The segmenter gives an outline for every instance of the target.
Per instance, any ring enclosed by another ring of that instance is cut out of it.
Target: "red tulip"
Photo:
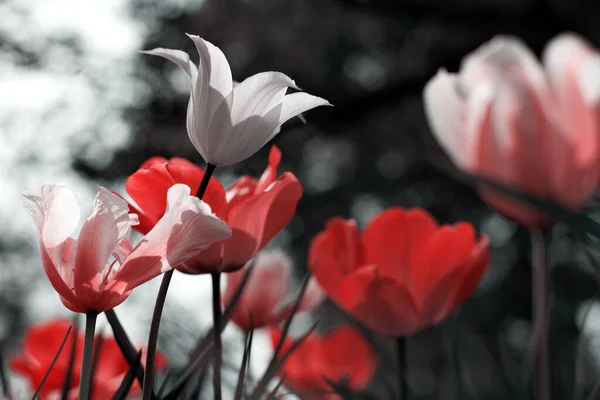
[[[424,92],[425,108],[433,133],[457,166],[473,174],[480,175],[539,198],[552,201],[572,210],[580,210],[596,190],[600,176],[600,53],[573,33],[559,36],[550,42],[545,51],[542,66],[523,42],[509,37],[499,37],[481,47],[465,58],[458,75],[440,71],[426,86]],[[551,223],[548,216],[528,205],[496,191],[485,189],[482,193],[485,200],[501,213],[527,227],[543,227]]]
[[[463,222],[450,226],[439,226],[423,209],[405,210],[396,206],[381,213],[369,224],[361,235],[354,221],[340,218],[332,218],[327,222],[326,229],[315,237],[311,245],[309,257],[312,265],[316,266],[315,275],[321,286],[332,300],[372,329],[388,336],[406,336],[440,322],[474,290],[488,264],[489,254],[487,237],[477,240],[472,225]]]
[[[287,318],[292,310],[295,298],[295,294],[290,293],[290,286],[293,271],[292,262],[286,254],[281,251],[265,251],[258,254],[254,262],[253,270],[233,312],[231,318],[242,330],[247,331],[275,324]],[[324,294],[312,276],[299,306],[298,312],[310,311],[320,304],[324,298]],[[232,298],[242,282],[246,272],[244,268],[227,275],[226,287],[223,294],[223,303],[227,304]]]
[[[292,173],[286,172],[276,180],[276,171],[282,155],[276,146],[272,146],[269,158],[269,165],[259,180],[248,176],[242,176],[225,192],[220,182],[215,178],[211,178],[204,199],[208,203],[215,214],[227,222],[232,231],[232,238],[214,244],[192,260],[178,267],[182,272],[194,274],[214,272],[230,272],[241,268],[278,233],[287,225],[294,215],[297,204],[302,195],[302,186]],[[153,158],[144,163],[141,168],[129,177],[126,183],[126,190],[139,207],[131,206],[131,211],[139,216],[140,226],[135,228],[143,232],[153,226],[159,215],[164,213],[164,194],[169,186],[175,183],[184,183],[196,191],[204,173],[200,168],[185,160],[178,158],[167,160],[163,158]]]
[[[49,368],[71,324],[68,320],[53,320],[32,327],[27,332],[24,341],[23,352],[15,356],[11,361],[11,367],[13,371],[25,377],[29,382],[31,390],[35,391],[39,386],[42,378]],[[129,364],[123,356],[117,343],[113,337],[103,337],[99,357],[93,378],[93,390],[91,398],[98,400],[111,398],[117,390],[129,368]],[[40,393],[43,399],[60,399],[66,377],[68,371],[73,340],[77,340],[77,344],[69,394],[69,399],[77,399],[83,346],[83,333],[72,330],[66,343],[43,386]],[[158,351],[155,366],[158,370],[168,365],[164,355]],[[136,381],[131,389],[131,393],[140,392],[140,387]],[[96,337],[96,341],[101,339]]]
[[[14,372],[27,378],[32,392],[38,388],[41,382],[64,339],[71,324],[69,320],[55,320],[33,326],[26,333],[23,343],[22,352],[11,359],[11,367]],[[70,334],[64,347],[40,392],[42,398],[48,394],[63,387],[69,366],[71,349],[73,345],[73,341],[77,340],[78,351],[74,362],[74,369],[71,379],[72,387],[78,387],[80,376],[79,371],[81,363],[83,344],[83,337],[73,330]]]
[[[371,380],[376,370],[378,362],[375,354],[366,341],[358,332],[348,325],[337,327],[325,334],[311,334],[289,357],[278,371],[278,375],[283,378],[283,384],[303,398],[309,400],[339,400],[339,396],[333,393],[331,388],[324,379],[337,383],[344,382],[351,390],[358,391],[365,389]],[[274,349],[281,338],[281,332],[277,329],[271,329],[271,338]],[[281,354],[285,354],[292,344],[292,340],[286,337]]]
[[[186,261],[215,242],[231,236],[231,232],[224,222],[214,216],[208,206],[190,193],[189,187],[180,184],[171,186],[163,195],[168,206],[154,227],[137,246],[133,247],[129,238],[132,226],[137,225],[137,215],[129,214],[127,202],[99,186],[92,214],[84,223],[77,240],[70,237],[79,222],[80,211],[75,194],[69,188],[54,185],[44,186],[35,194],[24,193],[25,207],[35,222],[39,233],[42,264],[50,282],[59,295],[64,305],[72,311],[84,313],[90,311],[102,312],[115,307],[124,301],[134,288]]]

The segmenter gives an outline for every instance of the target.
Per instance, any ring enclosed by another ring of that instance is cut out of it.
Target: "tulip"
[[[167,202],[166,210],[163,216],[134,249],[129,238],[131,227],[137,223],[137,216],[130,213],[126,202],[106,189],[99,186],[92,214],[84,223],[77,240],[70,237],[79,222],[80,211],[75,194],[68,188],[54,185],[41,187],[36,194],[24,193],[25,207],[35,222],[39,233],[43,268],[66,308],[75,312],[101,312],[114,308],[125,300],[134,288],[186,261],[215,242],[230,237],[231,232],[224,222],[213,215],[208,205],[190,194],[190,188],[181,184],[172,186],[165,195]]]
[[[184,264],[178,266],[178,270],[186,273],[197,274],[215,272],[230,272],[240,269],[262,249],[278,233],[287,225],[295,214],[296,206],[302,195],[302,185],[292,173],[287,172],[277,178],[277,168],[282,157],[279,150],[273,145],[269,158],[269,165],[259,180],[248,176],[242,176],[225,192],[220,182],[215,178],[211,179],[203,198],[211,207],[214,213],[226,222],[232,231],[231,238],[214,244]],[[126,190],[139,207],[131,206],[130,211],[139,216],[140,225],[133,228],[144,232],[152,227],[155,222],[164,211],[164,194],[169,186],[179,182],[196,189],[205,172],[190,162],[176,157],[168,161],[163,158],[153,158],[144,163],[141,168],[129,177],[126,182]]]
[[[216,166],[230,165],[243,161],[257,152],[279,132],[279,127],[288,120],[318,106],[329,105],[326,100],[303,92],[286,94],[288,88],[299,90],[294,81],[284,74],[277,72],[258,73],[234,85],[230,67],[222,51],[211,43],[197,36],[188,35],[194,43],[199,54],[199,66],[191,62],[188,54],[179,50],[159,48],[141,53],[164,57],[174,63],[184,71],[190,80],[190,97],[187,113],[187,131],[193,145],[207,163]]]
[[[375,373],[378,363],[377,357],[364,338],[355,330],[349,326],[345,325],[334,328],[325,334],[312,334],[303,341],[291,354],[281,367],[277,373],[283,380],[284,385],[307,400],[338,400],[339,396],[332,393],[332,389],[325,379],[331,382],[338,383],[344,382],[352,391],[360,391],[367,387]],[[278,328],[271,328],[271,340],[274,349],[279,342],[282,334]],[[279,355],[285,354],[292,345],[292,340],[286,337],[282,350]]]
[[[292,262],[286,254],[279,250],[268,251],[264,250],[255,259],[252,272],[231,315],[231,319],[239,327],[246,332],[278,323],[286,319],[292,311],[295,298],[289,296],[289,287],[293,271]],[[323,300],[324,294],[312,276],[299,305],[298,312],[305,312],[316,308]],[[244,268],[227,275],[227,281],[223,296],[223,303],[228,305],[242,282],[246,273]]]
[[[44,376],[48,370],[72,323],[67,320],[57,319],[36,325],[27,330],[24,338],[22,352],[13,357],[10,364],[12,371],[26,378],[33,393],[40,385]],[[81,350],[83,346],[83,337],[72,331],[67,339],[65,345],[40,391],[40,395],[44,398],[50,393],[62,388],[66,380],[70,362],[70,350],[73,346],[73,342],[77,340],[76,347],[80,351],[76,355],[73,366],[74,370],[71,377],[71,387],[77,387],[79,383],[79,369],[81,362]]]
[[[440,322],[469,296],[479,281],[488,263],[489,254],[487,237],[476,239],[473,227],[467,223],[440,226],[422,209],[405,210],[398,207],[393,207],[381,213],[372,220],[361,235],[354,221],[340,218],[332,218],[327,222],[325,230],[317,235],[311,243],[309,258],[315,267],[315,275],[319,283],[330,299],[370,328],[382,334],[395,337],[407,336]]]
[[[543,67],[524,43],[514,38],[499,37],[482,46],[464,60],[458,75],[441,70],[426,86],[424,92],[425,110],[434,135],[456,165],[469,173],[487,178],[509,187],[575,211],[581,209],[596,189],[600,173],[600,112],[600,55],[581,39],[573,34],[565,34],[553,39],[544,50]],[[549,216],[516,199],[490,189],[481,191],[485,200],[499,212],[525,226],[543,228],[552,224]]]
[[[26,332],[22,352],[13,357],[11,361],[11,369],[26,378],[33,393],[38,388],[44,375],[48,370],[71,325],[71,321],[60,319],[56,319],[35,325]],[[112,337],[96,338],[96,342],[102,340],[95,370],[92,398],[98,400],[112,398],[130,368],[129,364],[122,354],[116,340]],[[73,340],[77,341],[72,373],[69,389],[68,399],[77,399],[83,344],[83,334],[72,330],[66,343],[40,391],[42,399],[60,399],[69,369]],[[162,353],[158,353],[155,366],[159,369],[164,368],[168,362]],[[135,381],[130,392],[132,394],[140,391],[140,385]]]

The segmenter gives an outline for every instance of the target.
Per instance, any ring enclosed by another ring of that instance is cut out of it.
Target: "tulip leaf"
[[[118,389],[113,396],[111,400],[126,400],[127,396],[130,391],[135,379],[137,374],[136,370],[141,367],[141,361],[142,353],[140,350],[136,355],[134,362],[130,367],[128,371],[122,381]]]

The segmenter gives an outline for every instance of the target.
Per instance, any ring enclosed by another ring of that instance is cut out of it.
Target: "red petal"
[[[422,304],[427,297],[431,296],[433,288],[437,285],[440,280],[449,275],[466,263],[470,257],[475,241],[475,232],[473,226],[467,223],[460,223],[453,226],[447,225],[440,228],[411,258],[410,267],[411,276],[410,281],[411,292],[418,304]],[[454,288],[447,287],[444,292],[452,291]]]
[[[340,288],[340,301],[339,305],[357,318],[373,330],[382,334],[395,337],[409,335],[420,329],[418,318],[417,309],[410,293],[406,286],[399,282],[386,277],[379,277],[376,266],[365,266],[351,273],[342,282]]]
[[[248,176],[242,176],[233,183],[227,191],[228,207],[229,211],[242,202],[254,196],[256,187],[258,182],[255,178]]]
[[[231,239],[225,242],[223,266],[224,271],[230,271],[241,267],[249,260],[289,223],[295,213],[297,204],[303,193],[302,185],[292,173],[285,173],[278,179],[268,191],[259,194],[239,204],[230,211],[228,217],[228,224],[233,232]]]
[[[345,377],[349,378],[350,387],[354,390],[362,390],[369,384],[376,370],[378,364],[378,360],[374,352],[368,343],[357,330],[348,325],[344,325],[329,332],[324,338],[324,344],[323,348],[325,352],[322,369],[328,372],[323,375],[335,381],[340,380]],[[352,352],[347,350],[352,348]]]
[[[407,284],[410,275],[409,268],[411,253],[419,248],[435,231],[437,227],[437,223],[425,210],[417,209],[406,211],[399,207],[392,207],[381,213],[364,229],[363,240],[366,252],[366,263],[377,265],[380,274],[391,277]]]
[[[321,232],[312,240],[309,252],[309,267],[314,273],[316,278],[323,289],[331,299],[336,299],[338,296],[339,286],[344,277],[362,264],[363,257],[363,250],[359,232],[355,222],[356,221],[335,217],[328,220],[325,231]]]
[[[142,164],[139,169],[147,169],[156,164],[165,164],[167,161],[167,159],[163,157],[157,157],[159,156],[155,157],[152,157],[147,160],[143,163]]]
[[[490,259],[489,240],[487,237],[483,237],[477,244],[473,250],[469,261],[463,268],[465,271],[465,275],[457,293],[452,303],[455,307],[460,304],[474,291],[489,264]]]
[[[163,216],[166,208],[167,191],[172,185],[176,183],[166,168],[166,163],[155,163],[144,169],[140,169],[130,176],[126,181],[126,189],[128,193],[149,219],[155,223]]]
[[[184,183],[190,187],[192,195],[196,193],[204,175],[204,171],[185,159],[172,159],[166,166],[167,171],[170,173],[175,183]],[[225,191],[219,180],[213,176],[210,180],[202,199],[211,206],[211,211],[224,220],[226,215],[227,203]]]
[[[280,163],[282,157],[281,152],[277,146],[273,145],[271,148],[269,156],[269,165],[260,178],[257,185],[255,190],[255,194],[263,192],[269,185],[275,181],[277,174],[277,169]]]

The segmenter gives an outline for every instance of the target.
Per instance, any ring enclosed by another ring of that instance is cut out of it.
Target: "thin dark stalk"
[[[90,397],[90,393],[92,377],[92,361],[94,338],[95,329],[98,313],[95,311],[88,311],[86,314],[86,323],[84,344],[80,383],[79,392],[79,400],[88,400]]]
[[[534,372],[534,388],[537,400],[551,400],[551,370],[549,352],[549,321],[550,317],[549,308],[549,293],[550,279],[547,256],[547,250],[549,238],[549,232],[538,229],[532,229],[530,233],[531,237],[532,257],[532,314],[534,334]]]
[[[64,380],[61,396],[61,400],[68,400],[70,390],[73,378],[73,373],[75,369],[76,356],[78,349],[78,342],[75,338],[72,343],[71,350],[69,357],[69,363],[67,371],[65,375],[65,382]],[[78,332],[78,326],[79,322],[78,318],[78,314],[75,314],[73,321],[73,325]]]
[[[246,376],[249,365],[248,363],[251,351],[253,336],[253,332],[252,328],[245,336],[244,350],[241,364],[234,400],[242,400],[244,396],[245,392],[245,388]]]
[[[222,396],[221,389],[221,366],[222,350],[221,331],[217,328],[221,326],[221,305],[220,282],[221,273],[217,272],[211,273],[212,283],[212,291],[214,338],[215,350],[213,356],[213,380],[214,396],[215,400],[221,400]]]
[[[7,375],[4,363],[5,363],[3,355],[4,353],[4,345],[0,345],[0,382],[2,386],[2,392],[4,397],[8,399],[12,399],[12,392],[10,382],[10,380]]]
[[[462,373],[460,354],[458,335],[459,326],[456,317],[451,317],[447,323],[445,332],[444,333],[448,354],[451,365],[450,369],[451,369],[456,389],[457,399],[464,399],[465,397],[462,382]]]
[[[149,400],[152,398],[154,382],[154,365],[156,354],[156,349],[160,322],[168,289],[174,270],[171,270],[165,273],[158,293],[152,319],[148,342],[148,346],[146,360],[146,369],[143,384],[143,400]]]
[[[38,396],[46,380],[53,368],[65,345],[70,334],[72,330],[73,326],[70,326],[67,331],[63,340],[57,352],[45,374],[42,379],[33,396],[31,400],[35,400]]]
[[[396,341],[397,345],[397,358],[399,370],[398,372],[399,378],[399,391],[401,400],[409,400],[409,394],[407,382],[407,371],[408,373],[407,364],[407,351],[406,347],[407,343],[407,337],[398,337]]]
[[[136,360],[137,355],[136,350],[115,313],[114,308],[109,310],[105,311],[105,315],[113,331],[115,340],[120,348],[123,355],[127,360],[130,366],[133,366]],[[144,372],[144,367],[140,364],[136,369],[136,375],[140,386],[143,386]]]
[[[92,359],[91,370],[91,376],[94,376],[97,369],[99,363],[102,346],[104,342],[104,336],[103,332],[99,332],[97,336],[95,341]],[[90,393],[94,393],[94,379],[91,379]]]
[[[164,274],[156,301],[151,324],[149,336],[146,360],[146,370],[143,382],[143,400],[151,400],[153,396],[154,376],[154,365],[160,322],[169,286],[174,270],[170,270]],[[216,167],[211,164],[207,164],[206,169],[195,196],[201,200],[208,186],[211,177]]]

